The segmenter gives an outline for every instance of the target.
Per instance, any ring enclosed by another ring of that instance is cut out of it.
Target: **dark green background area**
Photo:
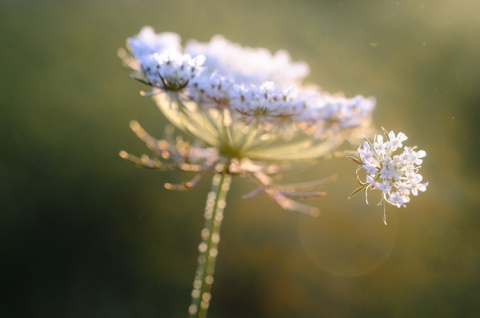
[[[188,192],[169,192],[161,185],[192,177],[176,172],[159,173],[136,168],[117,156],[120,149],[139,154],[147,150],[128,128],[128,121],[136,118],[152,135],[161,136],[165,122],[151,100],[137,93],[145,87],[131,79],[115,52],[144,25],[151,25],[158,31],[175,31],[185,39],[209,40],[215,33],[246,46],[288,50],[294,60],[304,60],[312,67],[308,80],[328,91],[377,97],[377,108],[374,115],[376,125],[408,134],[407,145],[417,145],[428,152],[421,172],[429,183],[428,191],[413,199],[406,209],[388,208],[389,227],[384,226],[374,197],[368,206],[360,198],[346,199],[355,186],[355,165],[347,160],[327,161],[306,171],[299,179],[322,178],[336,172],[339,179],[327,187],[328,196],[311,202],[323,211],[315,220],[282,210],[264,194],[246,201],[240,197],[255,188],[247,179],[235,179],[228,198],[209,317],[472,317],[480,312],[479,148],[480,98],[480,2],[474,0],[386,1],[196,1],[192,0],[158,1],[101,0],[95,1],[0,0],[0,254],[0,317],[186,317],[195,267],[205,199],[210,186],[208,180]]]

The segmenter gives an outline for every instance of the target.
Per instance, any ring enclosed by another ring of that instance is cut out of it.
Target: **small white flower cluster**
[[[388,132],[384,130],[386,140],[380,135],[375,135],[373,145],[367,138],[363,144],[363,147],[358,147],[359,160],[355,158],[350,158],[355,162],[359,163],[366,172],[366,182],[359,181],[361,187],[356,190],[352,195],[356,194],[361,190],[366,190],[370,188],[382,191],[383,195],[379,204],[387,203],[399,207],[405,207],[406,203],[410,202],[410,195],[418,196],[418,191],[426,191],[427,183],[421,183],[423,177],[418,172],[425,156],[426,152],[422,150],[416,151],[414,147],[404,147],[402,153],[394,154],[397,150],[401,149],[405,140],[407,140],[407,136],[401,132],[396,135],[393,131]]]
[[[185,102],[194,102],[198,108],[203,110],[216,109],[221,111],[228,109],[231,117],[242,124],[255,122],[258,128],[268,131],[286,128],[289,138],[299,133],[307,134],[319,139],[323,139],[355,127],[369,125],[372,112],[375,106],[375,99],[359,96],[349,99],[339,95],[331,95],[320,90],[316,87],[302,87],[301,82],[309,72],[309,66],[303,62],[292,62],[287,51],[279,51],[272,55],[268,50],[260,48],[244,48],[217,35],[208,44],[190,40],[182,50],[179,36],[174,33],[164,33],[156,34],[151,27],[144,27],[139,34],[127,40],[132,57],[122,54],[127,65],[134,69],[134,77],[154,88],[154,95],[160,93],[175,94]]]
[[[262,120],[291,119],[300,114],[306,107],[305,101],[297,98],[297,93],[292,86],[286,90],[282,90],[272,82],[266,82],[258,87],[253,87],[237,86],[232,90],[230,103],[231,107],[250,121],[256,118]]]
[[[168,50],[161,53],[154,53],[141,56],[139,61],[144,75],[146,79],[146,83],[154,87],[168,91],[177,91],[186,87],[191,79],[195,79],[200,73],[202,69],[201,66],[204,60],[204,56],[198,56],[193,58],[189,55],[182,55],[177,52]]]
[[[343,129],[358,127],[366,128],[370,123],[371,115],[375,107],[376,100],[372,97],[368,98],[358,95],[352,98],[347,98],[340,94],[332,95],[314,90],[308,92],[308,106],[298,120],[300,122],[304,121],[309,130],[313,132],[315,136],[322,136],[329,133],[334,135]]]

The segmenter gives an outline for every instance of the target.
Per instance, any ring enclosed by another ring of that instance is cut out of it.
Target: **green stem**
[[[230,186],[231,176],[224,173],[216,173],[213,178],[212,183],[212,189],[207,198],[206,206],[204,215],[205,219],[205,226],[201,233],[202,240],[199,246],[200,255],[198,259],[198,265],[195,278],[193,283],[192,300],[189,310],[190,318],[205,318],[210,303],[211,295],[210,291],[212,286],[215,267],[215,263],[218,252],[218,245],[220,238],[220,229],[223,218],[223,211],[226,205],[226,197]]]

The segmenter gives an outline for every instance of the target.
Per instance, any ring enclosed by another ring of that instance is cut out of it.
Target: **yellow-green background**
[[[146,149],[128,128],[129,119],[138,119],[150,133],[160,137],[165,123],[151,100],[137,93],[145,87],[131,79],[115,52],[144,25],[207,42],[216,33],[247,46],[289,50],[294,60],[304,60],[312,66],[308,82],[317,83],[327,91],[376,96],[378,104],[374,117],[377,126],[404,132],[410,137],[407,143],[428,151],[421,173],[429,183],[428,191],[413,199],[406,209],[388,208],[389,227],[382,225],[380,209],[374,202],[366,206],[361,197],[345,200],[355,186],[355,165],[347,160],[330,161],[308,170],[301,178],[312,179],[338,173],[338,181],[327,187],[328,197],[311,201],[323,211],[317,220],[282,210],[264,194],[246,201],[240,197],[254,188],[247,179],[235,179],[228,200],[209,317],[472,317],[480,314],[479,126],[480,122],[480,2],[475,0],[383,1],[219,1],[196,0],[156,1],[101,0],[95,1],[0,0],[0,317],[186,317],[195,268],[204,201],[210,186],[208,180],[188,192],[167,192],[161,184],[190,177],[176,172],[159,173],[135,168],[117,156],[120,149],[140,154]]]

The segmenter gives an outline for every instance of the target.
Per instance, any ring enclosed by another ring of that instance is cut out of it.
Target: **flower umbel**
[[[405,207],[406,203],[410,202],[410,195],[418,196],[418,191],[425,192],[428,182],[421,183],[423,176],[418,173],[426,153],[425,151],[421,150],[416,151],[416,147],[404,147],[402,153],[396,154],[394,153],[403,146],[403,142],[408,138],[405,134],[401,132],[396,135],[393,131],[388,132],[382,128],[386,139],[385,142],[382,135],[375,135],[373,145],[366,137],[362,147],[361,145],[357,151],[360,158],[348,157],[360,166],[357,170],[357,179],[360,186],[351,194],[349,198],[362,191],[364,192],[365,199],[368,204],[367,195],[367,190],[372,189],[382,191],[382,198],[378,204],[382,206],[383,216],[383,220],[386,225],[386,216],[385,207],[387,203],[398,207]],[[359,175],[360,170],[366,171],[366,181],[361,181]]]
[[[302,86],[300,80],[308,74],[308,65],[303,62],[292,62],[287,52],[280,51],[273,55],[266,49],[243,48],[219,36],[214,36],[208,44],[191,41],[182,49],[179,36],[173,33],[155,34],[152,28],[146,27],[136,36],[128,39],[129,54],[124,50],[118,51],[126,65],[133,69],[132,77],[152,87],[152,91],[142,95],[151,95],[164,116],[186,137],[174,136],[170,127],[164,139],[158,140],[148,135],[137,122],[132,122],[131,127],[155,154],[154,159],[144,155],[139,158],[123,151],[120,156],[131,161],[137,165],[155,169],[174,169],[198,173],[192,180],[179,185],[165,184],[168,189],[182,190],[192,187],[206,175],[218,173],[218,167],[222,165],[222,172],[234,175],[250,176],[259,186],[258,194],[262,190],[274,198],[282,207],[308,214],[316,214],[318,210],[300,203],[294,199],[325,195],[319,189],[326,181],[321,179],[317,185],[277,186],[270,177],[303,166],[307,166],[323,157],[330,156],[346,140],[358,138],[361,131],[370,125],[372,112],[375,106],[375,99],[361,96],[346,99],[342,94],[331,95],[313,86]]]

